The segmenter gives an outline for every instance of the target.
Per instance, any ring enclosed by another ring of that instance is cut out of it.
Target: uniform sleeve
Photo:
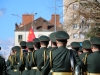
[[[29,56],[27,54],[26,59],[28,60],[25,60],[25,65],[27,69],[30,69],[31,68],[29,64]]]
[[[42,70],[42,75],[48,75],[49,73],[51,68],[50,67],[50,58],[48,58],[45,65],[44,66]]]
[[[41,72],[41,68],[44,64],[44,59],[42,58],[37,66],[37,67]]]
[[[83,68],[84,68],[84,64],[79,57],[77,53],[78,52],[73,51],[74,58],[77,66],[78,65],[79,65]]]

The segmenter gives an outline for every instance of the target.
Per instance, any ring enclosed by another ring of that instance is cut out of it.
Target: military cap
[[[91,44],[89,40],[86,40],[82,42],[82,47],[86,49],[91,49]]]
[[[60,40],[61,39],[69,39],[69,35],[64,31],[57,31],[55,34],[55,38]]]
[[[27,42],[26,45],[28,48],[33,48],[33,42]]]
[[[39,38],[35,38],[34,40],[33,38],[33,43],[38,42],[40,42]]]
[[[80,47],[80,44],[77,42],[73,42],[72,41],[71,46],[75,48]]]
[[[55,33],[56,32],[54,32],[50,34],[49,37],[52,42],[56,42]]]
[[[100,38],[98,37],[94,37],[90,39],[91,44],[93,44],[100,45]]]
[[[14,46],[14,48],[12,49],[14,49],[18,52],[22,49],[18,46]]]
[[[50,41],[49,37],[48,37],[44,35],[43,35],[39,37],[39,40],[42,41]]]
[[[26,42],[25,41],[21,41],[20,44],[20,46],[26,46]]]

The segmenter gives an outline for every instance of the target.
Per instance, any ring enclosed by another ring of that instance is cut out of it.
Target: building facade
[[[15,25],[15,45],[19,45],[20,41],[27,41],[30,28],[32,27],[34,31],[34,33],[36,37],[37,38],[41,36],[42,35],[50,36],[49,35],[49,34],[55,31],[55,27],[54,22],[55,22],[55,18],[54,15],[55,17],[54,13],[52,16],[51,14],[51,18],[50,21],[45,20],[44,18],[40,17],[35,20],[34,19],[34,15],[32,14],[26,14],[22,15],[22,23],[20,25],[16,24]],[[56,21],[57,19],[56,23],[56,27],[57,29],[56,28],[57,31],[62,30],[63,30],[62,25],[61,26],[59,16],[60,15],[56,14],[56,19],[57,17]]]
[[[84,17],[77,12],[78,11],[80,7],[80,3],[78,2],[74,2],[77,0],[63,0],[63,20],[64,22],[63,29],[67,31],[70,36],[70,39],[68,41],[68,45],[70,45],[70,43],[74,41],[78,42],[82,42],[85,38],[85,35],[83,34],[83,30],[84,32],[87,31],[89,28],[88,24],[84,30],[84,27],[83,26],[85,25],[81,24],[85,21],[83,21]]]

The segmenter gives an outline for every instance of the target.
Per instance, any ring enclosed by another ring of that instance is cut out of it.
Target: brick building
[[[15,45],[19,45],[19,42],[22,41],[27,41],[29,31],[31,27],[33,27],[35,35],[37,38],[42,35],[47,35],[47,36],[51,33],[55,31],[55,24],[54,26],[55,20],[55,15],[53,14],[52,13],[50,21],[48,21],[45,19],[41,17],[40,17],[36,19],[34,19],[34,15],[32,14],[23,14],[22,17],[22,23],[20,25],[16,24],[15,25]],[[58,17],[60,17],[57,13],[56,15],[56,29],[57,31],[62,30],[63,30],[62,27],[61,23],[60,22],[60,18]]]

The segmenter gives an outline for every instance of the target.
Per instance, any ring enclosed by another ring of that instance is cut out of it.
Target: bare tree
[[[72,19],[69,23],[67,26],[66,24],[67,28],[66,26],[65,31],[69,32],[70,30],[71,32],[71,28],[72,28],[74,23],[75,23],[76,20],[80,20],[81,19],[81,22],[79,22],[80,27],[81,27],[82,27],[80,31],[80,28],[77,30],[76,33],[79,32],[83,34],[87,34],[89,29],[88,28],[92,29],[96,26],[100,24],[100,3],[96,0],[75,0],[77,1],[72,1],[74,2],[70,3],[66,6],[65,5],[66,9],[65,10],[67,14],[67,12],[69,7],[73,4],[78,2],[79,3],[79,7],[76,11],[75,9],[75,13],[79,14],[75,17],[77,18]],[[81,16],[84,17],[83,19],[80,18]],[[97,28],[100,26],[96,27]],[[72,35],[71,33],[70,36]]]

